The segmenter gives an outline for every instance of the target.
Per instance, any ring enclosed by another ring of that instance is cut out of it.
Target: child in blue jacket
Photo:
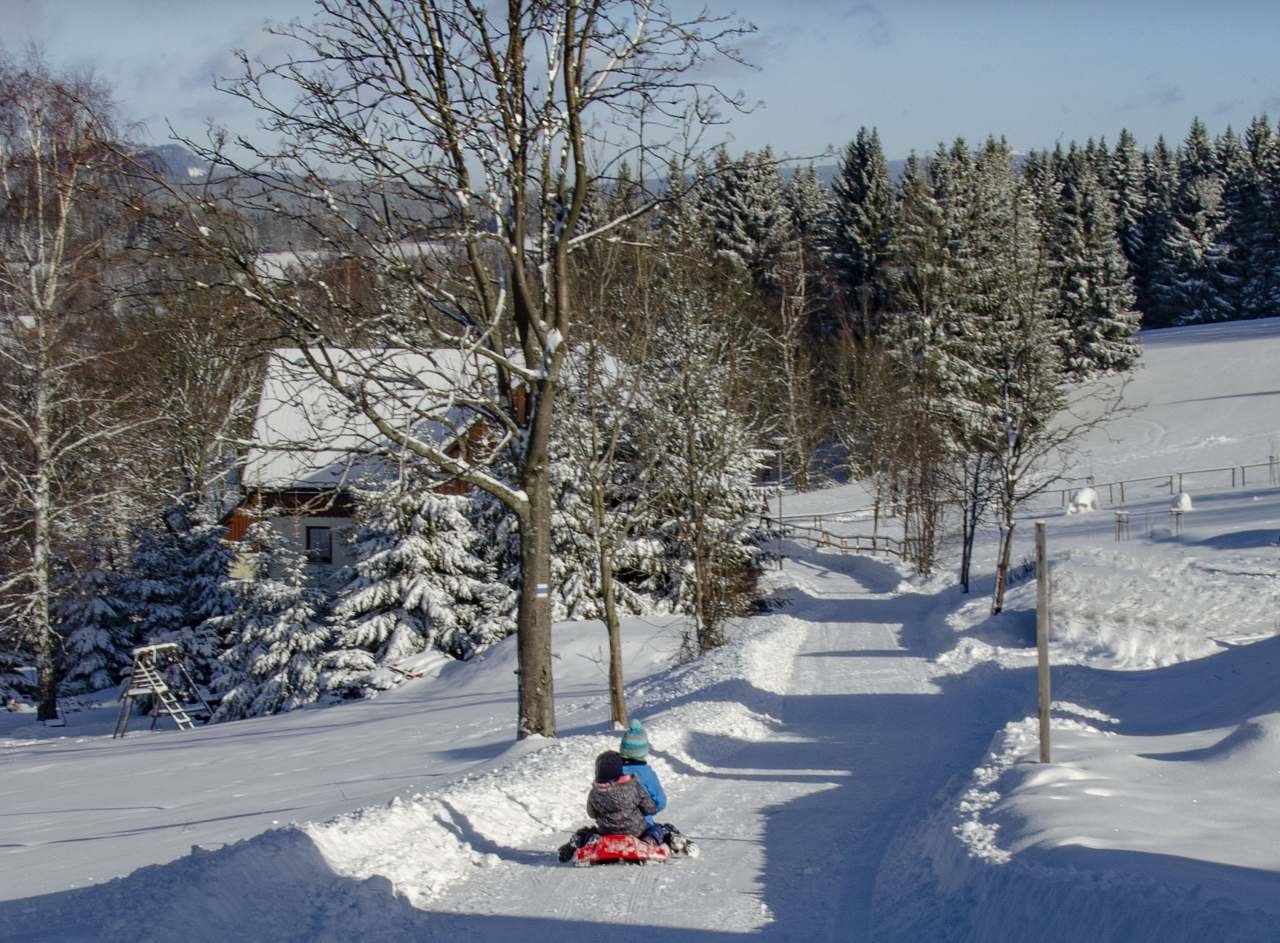
[[[637,780],[653,800],[657,812],[662,812],[666,806],[667,798],[656,773],[647,763],[649,746],[645,729],[638,720],[632,720],[627,731],[622,738],[619,750],[624,762],[623,772]],[[657,823],[653,814],[645,816],[649,827],[641,838],[652,844],[666,843],[673,852],[693,854],[693,844],[670,823]]]

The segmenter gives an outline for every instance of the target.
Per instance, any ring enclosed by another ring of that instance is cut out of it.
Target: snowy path
[[[929,599],[888,593],[897,580],[888,567],[870,560],[815,555],[824,565],[847,568],[845,573],[798,564],[820,588],[800,596],[790,614],[808,624],[773,737],[726,750],[726,743],[706,744],[718,761],[699,772],[696,789],[673,794],[667,816],[701,843],[704,857],[659,866],[599,868],[586,872],[556,865],[545,846],[501,850],[502,864],[454,890],[441,904],[441,927],[456,939],[495,940],[511,920],[519,920],[523,940],[580,939],[588,923],[608,923],[610,939],[690,940],[758,932],[779,940],[865,939],[878,864],[902,821],[935,796],[953,772],[958,757],[980,756],[990,737],[993,720],[969,717],[970,685],[944,692],[927,678],[925,656],[903,643],[906,635],[923,644],[924,634],[903,624],[926,615]]]

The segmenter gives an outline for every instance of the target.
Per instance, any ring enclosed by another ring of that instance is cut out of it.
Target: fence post
[[[1048,650],[1051,611],[1050,589],[1046,549],[1046,526],[1044,521],[1037,521],[1035,525],[1036,545],[1037,607],[1038,691],[1039,715],[1040,763],[1051,763],[1050,738],[1050,680]]]
[[[1125,483],[1126,482],[1122,481],[1118,483],[1120,487],[1121,505],[1123,505],[1126,503],[1125,494]]]
[[[1168,482],[1169,492],[1172,496],[1174,493],[1174,476],[1170,474]]]
[[[1236,469],[1232,466],[1231,473],[1231,487],[1234,488],[1236,487]]]
[[[1183,474],[1178,472],[1178,493],[1182,493],[1184,489],[1183,486]]]
[[[1242,465],[1240,471],[1241,469],[1241,486],[1243,487],[1247,486],[1247,477],[1246,466]]]

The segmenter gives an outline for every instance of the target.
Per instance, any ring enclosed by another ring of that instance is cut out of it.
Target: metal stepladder
[[[133,648],[133,666],[123,696],[113,738],[125,736],[135,698],[149,697],[153,698],[150,729],[154,730],[161,716],[171,716],[180,730],[194,729],[193,713],[202,713],[206,719],[213,713],[188,673],[180,648],[175,642]],[[165,677],[175,673],[182,684],[194,692],[199,705],[184,706]]]

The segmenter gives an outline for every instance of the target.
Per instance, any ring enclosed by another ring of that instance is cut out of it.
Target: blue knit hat
[[[645,760],[649,752],[649,745],[644,726],[637,720],[632,720],[628,729],[621,739],[620,752],[625,759],[634,760]]]

